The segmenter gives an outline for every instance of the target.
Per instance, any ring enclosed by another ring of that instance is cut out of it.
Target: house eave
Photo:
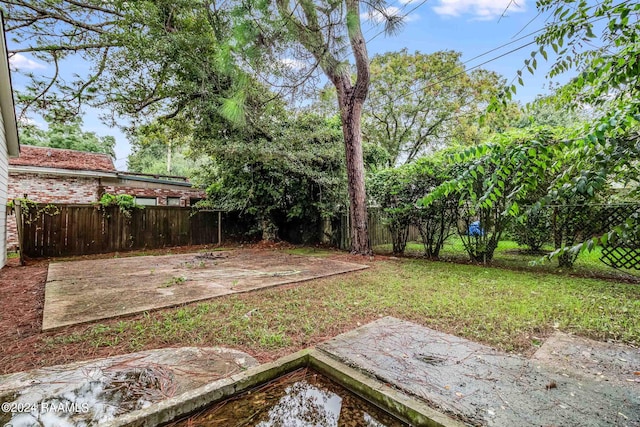
[[[65,169],[20,165],[9,165],[8,169],[9,173],[29,173],[62,176],[97,178],[110,178],[117,179],[119,175],[115,172],[79,170]]]
[[[5,132],[5,136],[7,147],[9,157],[17,157],[20,151],[20,147],[16,119],[10,71],[9,69],[8,52],[4,28],[4,16],[0,11],[0,41],[3,51],[0,55],[0,85],[7,89],[0,92],[0,106]]]
[[[126,180],[143,182],[159,184],[167,185],[172,186],[176,186],[189,188],[193,188],[192,184],[188,182],[183,182],[167,180],[158,179],[145,177],[136,176],[132,176],[126,173],[117,173],[118,177],[122,180]]]

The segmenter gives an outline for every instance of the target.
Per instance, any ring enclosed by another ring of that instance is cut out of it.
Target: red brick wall
[[[167,205],[167,197],[181,197],[181,206],[190,206],[190,198],[205,198],[205,193],[200,190],[188,188],[153,188],[154,183],[140,183],[140,187],[127,185],[107,184],[100,189],[100,178],[62,177],[29,173],[10,173],[9,179],[8,194],[9,199],[26,197],[31,200],[44,203],[81,204],[91,203],[98,200],[99,191],[115,194],[128,194],[141,197],[157,197],[157,205]],[[15,218],[12,212],[7,218],[7,250],[15,250],[17,246],[17,236]]]
[[[38,202],[48,203],[81,204],[95,202],[97,198],[99,182],[99,178],[65,177],[27,173],[14,173],[9,173],[8,192],[8,199],[22,198],[26,195],[28,199]],[[18,244],[15,217],[12,212],[7,218],[7,250],[15,250]]]

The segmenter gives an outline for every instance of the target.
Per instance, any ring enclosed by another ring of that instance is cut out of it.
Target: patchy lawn
[[[246,351],[263,361],[271,360],[301,348],[312,346],[331,337],[382,316],[391,315],[513,352],[530,353],[555,329],[601,340],[614,340],[640,345],[640,286],[626,283],[527,271],[512,271],[500,268],[412,259],[365,258],[333,252],[325,255],[336,259],[370,264],[371,268],[364,271],[244,294],[221,297],[213,300],[82,326],[70,327],[47,333],[39,332],[44,281],[42,262],[25,267],[7,267],[0,272],[1,308],[0,371],[4,373],[36,367],[154,348],[189,345],[202,346],[222,345]],[[26,309],[6,312],[15,305]]]
[[[599,247],[590,252],[580,253],[572,269],[559,269],[556,260],[546,261],[542,264],[531,265],[532,262],[540,261],[544,254],[534,254],[528,253],[514,241],[501,241],[494,253],[494,257],[491,263],[492,266],[505,268],[574,276],[608,279],[629,282],[640,283],[640,271],[631,269],[613,269],[600,261],[601,251]],[[469,264],[469,257],[460,238],[452,235],[445,243],[440,254],[441,259]],[[421,242],[408,242],[405,255],[411,257],[421,257],[425,251]],[[392,250],[392,244],[375,246],[375,253],[390,254]],[[547,252],[553,252],[553,248],[549,246],[543,249]]]

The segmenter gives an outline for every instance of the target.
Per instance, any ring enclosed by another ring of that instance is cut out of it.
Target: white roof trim
[[[4,88],[0,93],[0,107],[5,130],[5,136],[9,157],[18,157],[20,148],[16,120],[14,100],[9,67],[7,47],[4,26],[4,16],[0,11],[0,87]]]
[[[89,177],[100,178],[113,178],[117,180],[118,176],[116,172],[80,170],[77,170],[54,168],[34,166],[16,165],[9,165],[8,169],[9,173],[26,173],[45,174],[63,176]]]

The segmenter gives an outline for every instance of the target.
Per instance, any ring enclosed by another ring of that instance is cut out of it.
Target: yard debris
[[[247,319],[250,319],[255,312],[256,314],[259,310],[256,308],[253,309],[249,311],[250,312],[245,313],[243,317]]]
[[[228,254],[225,252],[207,252],[196,255],[194,258],[198,260],[203,259],[223,259],[228,258]]]

